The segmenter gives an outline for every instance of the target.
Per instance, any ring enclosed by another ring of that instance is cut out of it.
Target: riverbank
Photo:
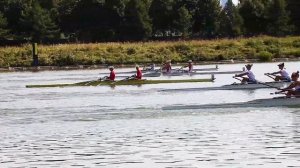
[[[300,37],[291,37],[279,38],[264,36],[262,37],[212,40],[197,40],[185,41],[163,42],[117,43],[78,44],[44,45],[38,45],[39,64],[40,66],[36,69],[57,70],[101,68],[105,68],[109,65],[120,65],[124,66],[138,64],[142,64],[153,63],[160,64],[167,60],[172,60],[173,63],[182,63],[188,60],[193,60],[199,64],[205,64],[209,63],[214,64],[230,63],[232,59],[235,62],[241,62],[249,60],[253,62],[265,62],[284,59],[297,60],[300,55]],[[27,44],[19,47],[0,47],[0,63],[1,71],[12,71],[35,70],[36,68],[31,67],[32,59],[31,45]]]
[[[0,68],[0,73],[19,72],[24,72],[31,71],[29,72],[49,71],[60,71],[81,70],[89,70],[100,69],[104,69],[108,68],[108,65],[79,65],[75,66],[51,66],[25,67],[14,67]],[[214,65],[229,64],[250,63],[259,63],[261,62],[257,59],[252,59],[248,60],[234,60],[214,61],[206,61],[195,63],[193,64],[197,66],[206,65]],[[300,61],[300,57],[298,58],[281,58],[273,59],[272,62],[289,62]],[[136,66],[133,64],[122,64],[118,65],[115,65],[116,68],[133,68]],[[181,66],[185,65],[185,63],[176,63],[175,66]]]

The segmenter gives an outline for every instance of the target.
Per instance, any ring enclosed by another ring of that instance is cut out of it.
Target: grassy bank
[[[154,62],[157,63],[161,63],[170,58],[173,62],[184,62],[191,59],[197,62],[206,61],[219,61],[232,59],[236,60],[251,59],[257,59],[261,61],[270,61],[274,58],[289,58],[300,57],[300,37],[289,37],[283,38],[265,37],[264,37],[214,40],[200,40],[168,42],[125,43],[109,43],[87,44],[74,44],[52,45],[39,45],[38,49],[40,65],[43,66],[55,66],[78,65],[109,64],[137,64]],[[0,47],[0,67],[19,66],[27,67],[31,65],[32,58],[31,53],[31,45],[27,44],[20,47]]]

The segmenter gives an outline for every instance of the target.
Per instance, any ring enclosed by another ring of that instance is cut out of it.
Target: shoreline
[[[42,66],[32,67],[34,66],[28,67],[14,67],[0,68],[0,73],[25,72],[33,72],[54,71],[62,71],[83,70],[89,70],[104,69],[108,69],[106,68],[110,65],[72,65],[70,66]],[[263,63],[284,62],[289,62],[300,61],[300,58],[277,58],[275,59],[274,59],[270,62],[262,62],[257,59],[237,60],[212,61],[194,62],[194,65],[214,65],[231,64],[252,63]],[[117,68],[128,68],[133,67],[136,65],[134,64],[115,64],[117,65],[113,65]],[[173,65],[178,66],[184,65],[185,63],[180,62],[182,63],[173,63]]]

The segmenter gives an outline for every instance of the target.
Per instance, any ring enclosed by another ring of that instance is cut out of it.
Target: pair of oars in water
[[[270,88],[274,88],[278,90],[282,90],[281,91],[273,93],[269,93],[272,95],[277,94],[285,94],[282,92],[290,91],[288,90],[282,89],[278,87],[270,85],[264,82],[257,81],[257,84],[259,84],[270,87]],[[236,80],[242,81],[242,80],[234,76],[232,77],[236,79],[238,79]]]

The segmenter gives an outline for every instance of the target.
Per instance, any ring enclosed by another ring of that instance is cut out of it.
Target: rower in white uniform
[[[240,77],[242,78],[241,82],[244,84],[248,83],[252,83],[250,84],[255,83],[253,84],[257,83],[256,78],[255,80],[255,76],[251,70],[251,69],[253,65],[254,64],[249,64],[245,65],[245,66],[247,70],[247,71],[244,72],[240,74],[236,74],[235,77]]]
[[[294,96],[296,97],[300,97],[300,81],[298,80],[299,78],[299,71],[296,71],[298,72],[294,72],[291,76],[292,80],[292,83],[287,87],[283,89],[280,89],[281,91],[277,93],[287,92],[286,95],[288,97]]]
[[[284,81],[291,82],[291,79],[289,75],[285,69],[284,67],[285,65],[284,63],[280,63],[279,65],[278,63],[278,66],[280,70],[276,72],[270,73],[268,73],[264,74],[270,77],[276,81]],[[276,75],[279,74],[281,75]],[[275,77],[272,77],[273,76]]]
[[[154,71],[155,69],[155,65],[156,64],[152,63],[146,67],[143,68],[143,70],[148,71]]]
[[[187,65],[183,66],[178,70],[180,70],[184,68],[188,68],[188,70],[184,70],[184,72],[188,72],[189,73],[193,71],[193,61],[191,60],[189,60]]]

